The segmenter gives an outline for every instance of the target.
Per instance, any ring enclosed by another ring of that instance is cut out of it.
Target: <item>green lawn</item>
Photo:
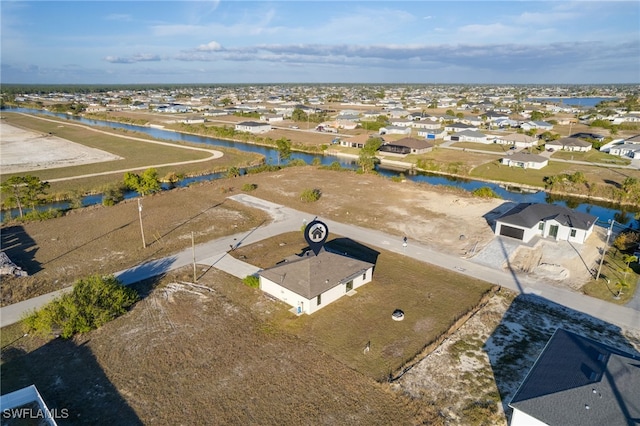
[[[482,296],[492,288],[489,284],[393,253],[381,251],[377,260],[373,281],[357,289],[357,294],[351,297],[346,296],[313,314],[296,317],[292,314],[282,316],[274,323],[274,327],[295,334],[354,369],[381,381],[410,361],[428,345],[442,335],[462,316],[478,304]],[[286,257],[300,252],[306,245],[301,233],[295,232],[278,236],[234,251],[233,255],[263,268],[271,266]],[[392,321],[391,314],[397,308],[405,311],[405,319],[401,321]],[[366,342],[371,342],[370,352],[364,353]]]
[[[579,152],[557,151],[553,153],[552,158],[557,159],[581,161],[609,164],[624,165],[630,165],[631,160],[608,154],[592,148],[589,152]]]

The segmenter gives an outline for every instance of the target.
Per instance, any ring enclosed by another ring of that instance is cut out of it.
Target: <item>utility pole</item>
[[[193,280],[195,284],[197,282],[196,267],[196,261],[195,248],[194,237],[194,233],[192,230],[191,234],[192,244],[193,266]]]
[[[610,219],[610,226],[607,231],[607,236],[605,245],[600,262],[596,277],[596,281],[598,280],[600,276],[601,270],[608,246],[610,237],[612,233],[613,226],[615,222],[616,221],[612,219],[611,221]]]
[[[140,198],[138,198],[138,208],[140,225],[141,233],[142,238],[143,248],[146,248],[146,243],[144,233],[142,217],[142,206]]]

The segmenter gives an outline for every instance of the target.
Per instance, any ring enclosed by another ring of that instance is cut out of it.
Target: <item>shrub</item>
[[[320,189],[315,188],[315,189],[304,189],[300,195],[301,200],[304,202],[314,202],[321,198],[321,193]]]
[[[489,187],[480,187],[471,192],[474,196],[484,198],[502,198],[497,194]]]
[[[287,164],[287,166],[292,167],[301,166],[305,166],[308,164],[302,159],[296,159],[289,161]]]
[[[249,275],[244,278],[243,281],[244,284],[252,288],[259,288],[259,279],[258,277],[253,275]]]
[[[93,275],[75,282],[72,291],[57,298],[24,319],[24,325],[28,333],[45,336],[59,330],[61,338],[69,338],[78,333],[84,333],[99,327],[125,313],[138,299],[137,293],[132,289],[122,286],[114,276],[108,276]]]
[[[249,192],[254,190],[257,189],[258,185],[253,183],[247,183],[242,186],[242,191]]]

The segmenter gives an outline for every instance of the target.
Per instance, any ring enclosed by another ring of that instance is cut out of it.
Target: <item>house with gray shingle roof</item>
[[[340,254],[333,253],[322,248],[317,255],[307,252],[304,256],[283,262],[273,267],[258,272],[260,283],[260,289],[266,293],[292,306],[298,314],[311,314],[372,280],[374,264]]]
[[[379,152],[386,154],[405,156],[409,154],[423,154],[432,151],[434,144],[424,139],[418,139],[408,137],[410,138],[403,138],[399,140],[385,143],[379,148]]]
[[[580,139],[572,137],[566,137],[554,141],[550,141],[545,143],[545,148],[548,149],[569,151],[573,151],[586,152],[592,149],[592,145],[590,142],[584,141]]]
[[[509,426],[562,425],[599,426],[604,425],[637,425],[640,418],[640,356],[628,353],[596,341],[562,329],[557,329],[536,361],[509,404],[513,411]]]
[[[575,211],[559,205],[535,203],[520,203],[497,219],[494,232],[497,235],[511,237],[522,241],[526,243],[536,236],[582,244],[586,241],[593,231],[597,217],[589,214]]]
[[[548,158],[540,155],[527,153],[528,152],[519,152],[511,155],[507,155],[501,159],[501,163],[508,166],[513,167],[518,167],[526,169],[540,169],[548,165]]]

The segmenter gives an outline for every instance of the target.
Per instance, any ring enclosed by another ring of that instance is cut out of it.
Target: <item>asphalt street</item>
[[[436,251],[424,245],[409,239],[405,247],[402,238],[371,229],[339,223],[325,218],[319,217],[328,227],[330,232],[350,238],[364,244],[400,254],[525,294],[532,294],[549,301],[627,329],[640,329],[640,306],[633,304],[620,306],[507,271],[500,270],[456,256]],[[197,264],[220,269],[237,277],[243,278],[258,271],[256,267],[228,256],[229,251],[243,245],[247,245],[282,233],[300,230],[302,225],[314,219],[312,215],[272,203],[244,194],[239,194],[229,198],[269,212],[273,219],[271,223],[260,226],[248,232],[232,235],[195,246],[195,258]],[[155,260],[121,271],[114,273],[122,283],[126,285],[182,267],[193,264],[194,256],[192,248],[188,248],[172,256]],[[0,309],[0,326],[4,326],[17,322],[25,313],[43,305],[66,289],[5,307]],[[196,273],[201,274],[203,269],[199,269]]]

